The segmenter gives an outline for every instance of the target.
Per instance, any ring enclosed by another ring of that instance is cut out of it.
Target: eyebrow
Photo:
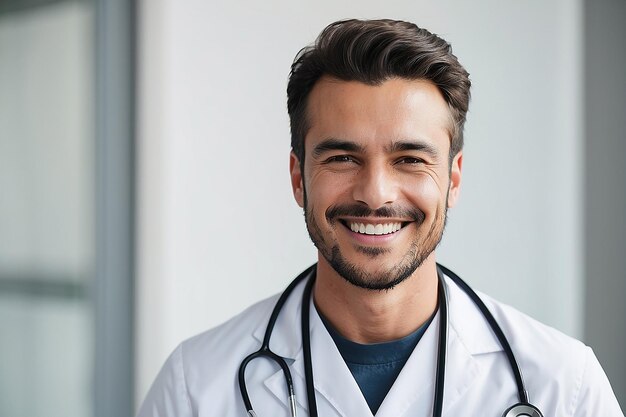
[[[386,152],[391,153],[406,151],[415,151],[424,152],[428,154],[434,158],[438,157],[438,152],[436,148],[430,144],[422,141],[394,141],[390,146],[386,147]]]
[[[333,138],[329,138],[316,145],[312,152],[314,157],[318,157],[324,153],[329,151],[333,151],[340,150],[350,152],[364,152],[364,147],[354,142]]]
[[[351,141],[334,138],[329,138],[316,145],[312,152],[314,157],[318,157],[326,152],[339,150],[348,152],[361,153],[365,153],[365,147],[361,145]],[[403,140],[405,141],[395,141],[391,143],[391,145],[385,147],[385,151],[388,153],[394,153],[406,151],[413,151],[424,152],[433,158],[438,158],[438,152],[436,148],[430,144],[423,141]]]

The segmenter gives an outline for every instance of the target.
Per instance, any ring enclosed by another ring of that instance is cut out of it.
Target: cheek
[[[445,199],[445,195],[431,176],[423,176],[414,181],[407,190],[407,194],[413,203],[425,211],[430,208],[435,208],[439,206],[441,201]]]
[[[324,201],[330,201],[331,203],[339,197],[349,192],[351,187],[352,179],[352,175],[340,175],[330,172],[317,171],[309,174],[306,179],[307,192],[309,199],[315,198],[320,204]]]

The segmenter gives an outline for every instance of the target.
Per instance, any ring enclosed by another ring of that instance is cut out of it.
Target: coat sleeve
[[[137,417],[192,417],[193,415],[185,378],[183,359],[183,347],[181,343],[174,351],[167,360],[152,385],[147,395],[138,412]]]
[[[582,377],[579,391],[577,397],[574,402],[574,408],[573,417],[624,417],[623,413],[613,391],[606,375],[591,348],[587,347],[585,358],[585,368]]]

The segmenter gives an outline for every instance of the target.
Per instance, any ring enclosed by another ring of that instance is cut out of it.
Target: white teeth
[[[401,223],[372,224],[356,223],[350,222],[349,226],[352,231],[358,233],[370,235],[381,235],[388,234],[396,232],[401,229]]]

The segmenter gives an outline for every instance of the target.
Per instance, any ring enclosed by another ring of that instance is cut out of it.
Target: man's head
[[[392,78],[399,78],[411,80],[428,80],[437,86],[449,106],[450,114],[450,160],[463,148],[463,130],[470,99],[470,82],[468,72],[461,66],[448,43],[436,35],[409,22],[388,20],[346,20],[332,23],[323,30],[313,45],[303,48],[296,57],[292,66],[287,89],[289,114],[291,127],[291,148],[301,163],[305,163],[304,142],[311,123],[308,119],[307,108],[309,94],[320,78],[326,76],[345,81],[357,81],[370,85],[377,85]]]
[[[409,23],[386,21],[346,21],[332,24],[323,31],[314,46],[301,51],[293,65],[288,90],[288,104],[292,127],[291,179],[296,201],[304,208],[308,231],[320,254],[320,262],[326,262],[346,280],[362,288],[389,289],[410,276],[431,254],[440,241],[445,224],[447,208],[453,205],[458,195],[462,158],[462,130],[469,99],[469,76],[451,53],[449,45],[439,38]]]

